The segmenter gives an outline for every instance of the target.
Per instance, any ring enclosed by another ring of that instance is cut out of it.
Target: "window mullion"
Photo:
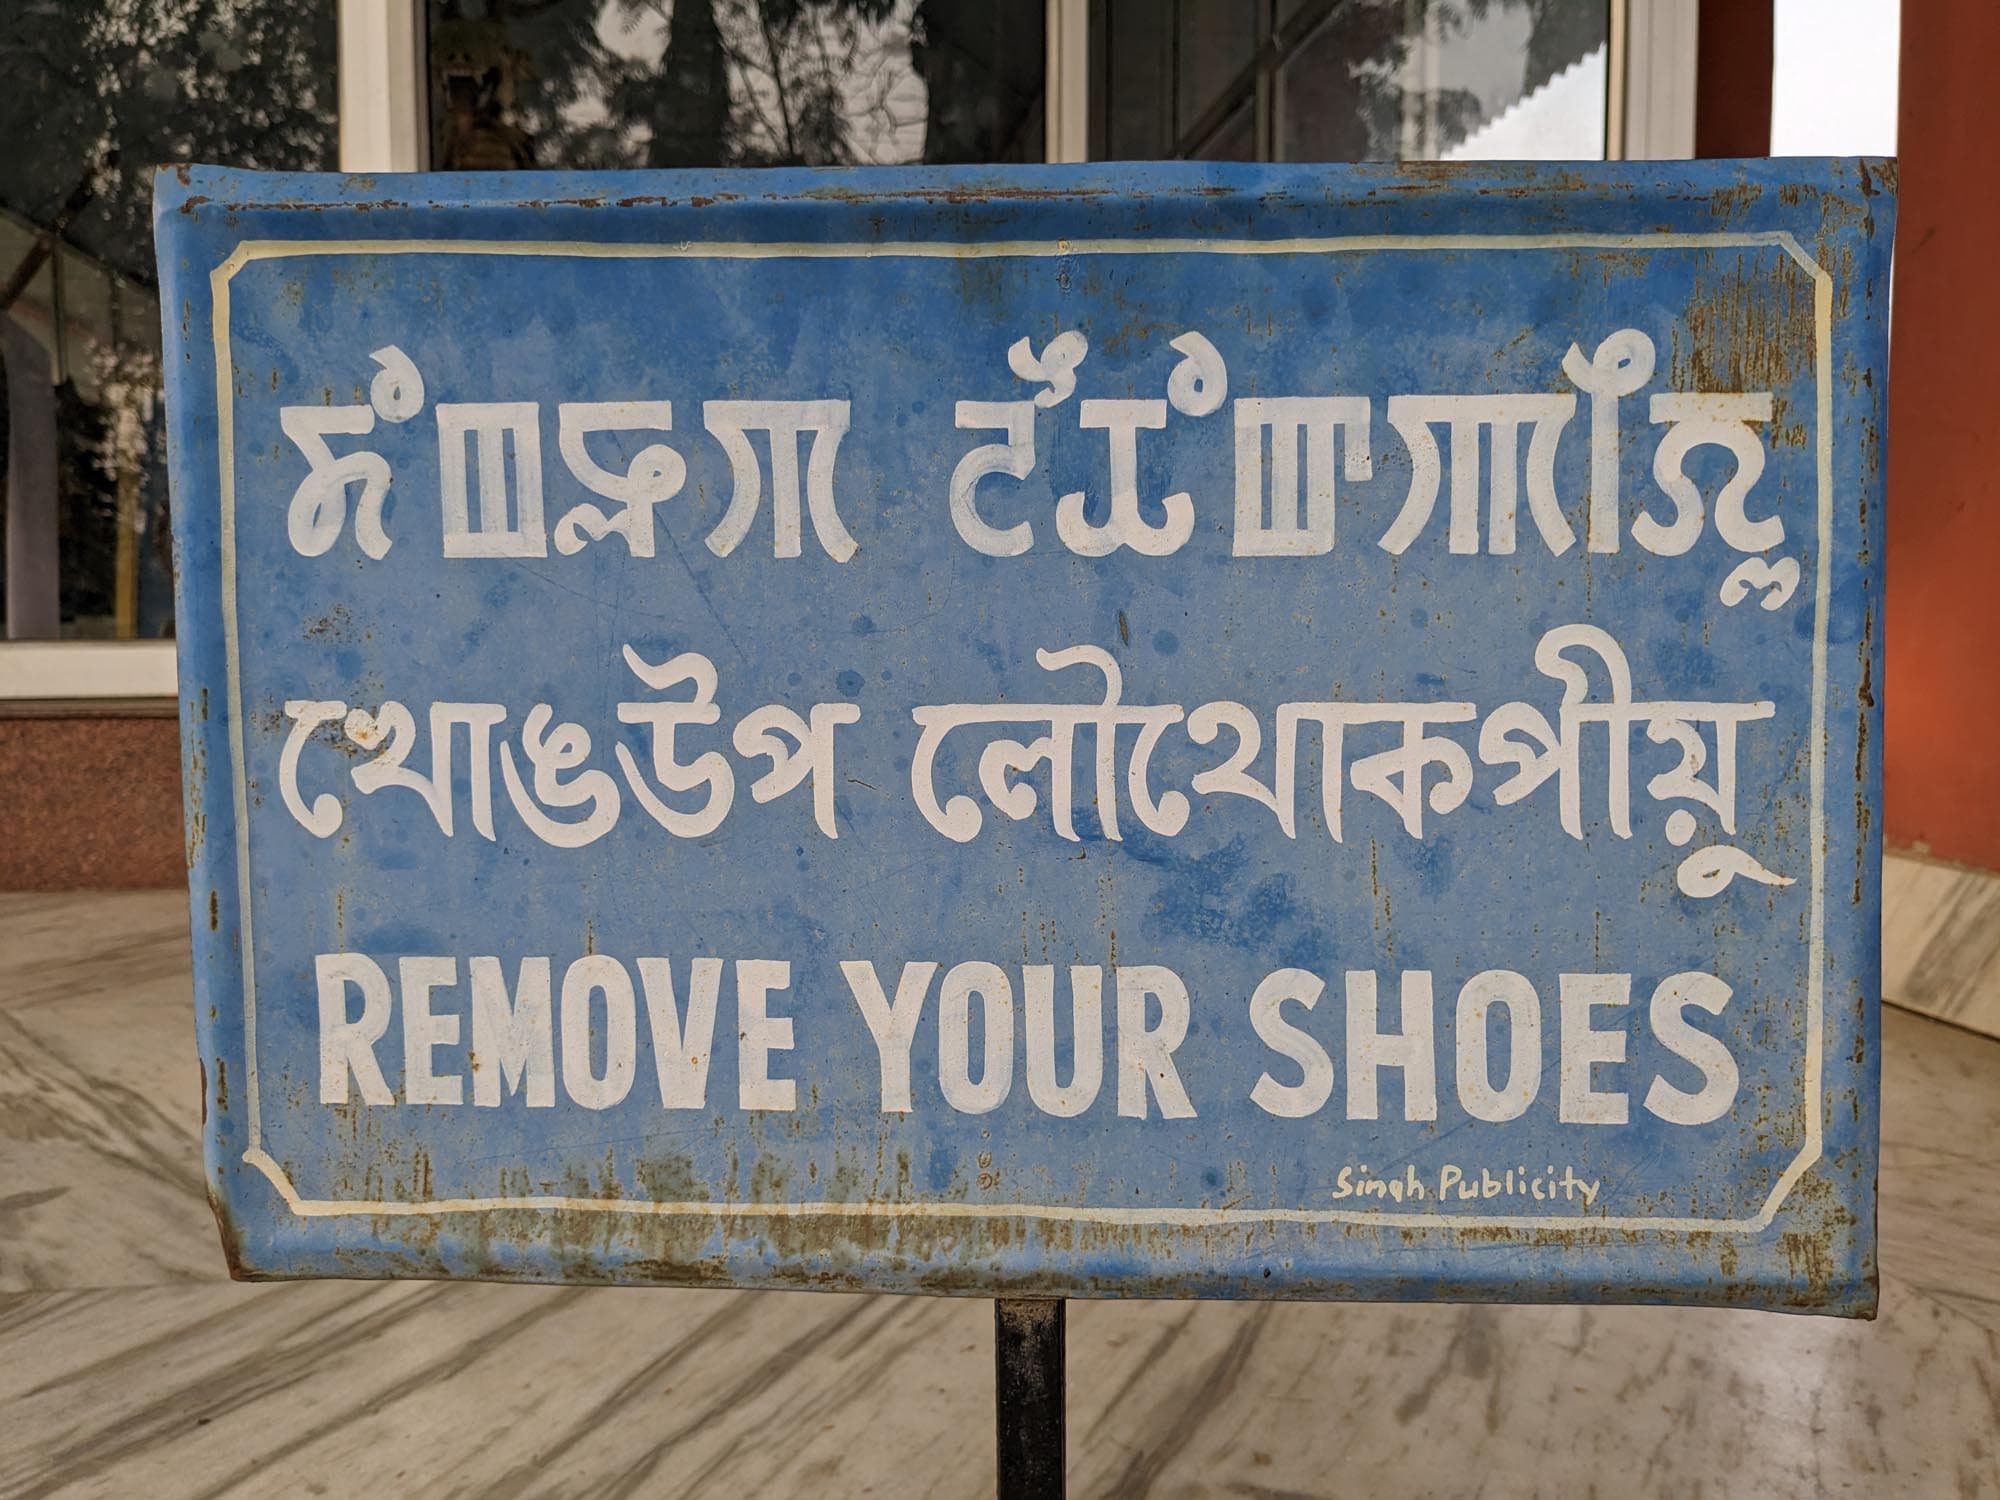
[[[413,172],[428,167],[428,105],[425,73],[423,0],[339,0],[340,167],[346,172]]]

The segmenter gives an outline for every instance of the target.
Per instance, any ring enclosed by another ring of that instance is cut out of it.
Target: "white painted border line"
[[[330,255],[505,255],[589,259],[933,259],[1040,258],[1101,254],[1207,254],[1240,256],[1405,251],[1640,250],[1662,248],[1781,248],[1811,274],[1825,274],[1786,230],[1756,232],[1508,235],[1472,234],[1340,236],[1218,240],[1209,238],[1099,238],[965,242],[692,241],[640,242],[447,239],[347,240],[251,240],[242,242],[217,270],[232,275],[242,265],[259,260]]]
[[[229,339],[229,281],[235,269],[228,262],[211,273],[212,331],[217,353],[216,375],[218,464],[220,485],[219,564],[225,642],[233,805],[239,900],[239,953],[244,983],[245,1094],[249,1145],[245,1160],[261,1149],[259,1085],[255,995],[255,957],[249,859],[247,773],[241,691],[234,480],[234,413],[233,360]]]
[[[216,369],[223,603],[244,984],[245,1087],[249,1143],[242,1160],[270,1179],[296,1217],[425,1216],[512,1210],[571,1211],[721,1218],[855,1217],[924,1218],[1009,1218],[1130,1225],[1153,1224],[1218,1227],[1250,1223],[1351,1224],[1424,1229],[1590,1229],[1661,1232],[1754,1232],[1770,1227],[1784,1198],[1823,1151],[1824,904],[1826,684],[1832,531],[1832,277],[1785,231],[1755,233],[1474,235],[1317,237],[1279,240],[1115,239],[898,244],[799,242],[640,243],[416,240],[244,241],[211,274]],[[338,254],[528,255],[577,258],[853,258],[898,257],[962,259],[1110,254],[1302,254],[1461,250],[1667,249],[1676,248],[1778,248],[1813,279],[1817,378],[1818,541],[1809,736],[1811,869],[1803,1103],[1806,1141],[1753,1218],[1743,1219],[1428,1214],[1308,1209],[1098,1208],[1032,1204],[858,1203],[734,1204],[537,1196],[424,1200],[333,1200],[305,1198],[261,1145],[247,800],[237,609],[234,507],[233,363],[229,335],[229,283],[240,267],[258,260]]]

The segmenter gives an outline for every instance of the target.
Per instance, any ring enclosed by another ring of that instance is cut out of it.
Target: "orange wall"
[[[2000,869],[2000,508],[2000,385],[1993,360],[2000,348],[2000,209],[1993,168],[2000,146],[1995,67],[2000,61],[2000,4],[1993,0],[1904,0],[1900,89],[1901,201],[1893,302],[1887,526],[1886,837],[1896,845],[1922,844],[1944,857]]]

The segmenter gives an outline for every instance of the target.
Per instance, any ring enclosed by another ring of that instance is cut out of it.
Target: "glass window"
[[[1424,159],[1599,159],[1604,156],[1609,10],[1608,0],[1232,0],[1099,0],[1096,34],[1103,50],[1096,130],[1108,159],[1184,158],[1313,161]]]
[[[266,169],[331,169],[336,165],[335,6],[291,0],[12,0],[0,6],[0,221],[0,507],[0,594],[9,638],[145,638],[172,635],[172,586],[160,386],[160,319],[150,220],[153,166],[191,160]]]
[[[1770,150],[1772,155],[1894,155],[1896,150],[1901,7],[1897,0],[1777,0],[1774,16],[1774,56]]]
[[[1044,160],[1045,0],[430,0],[428,36],[433,167],[448,170],[1016,162]]]

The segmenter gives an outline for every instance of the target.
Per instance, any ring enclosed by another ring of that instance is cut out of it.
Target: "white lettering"
[[[1530,982],[1518,972],[1494,969],[1472,976],[1459,991],[1456,1022],[1457,1088],[1461,1104],[1475,1119],[1497,1123],[1517,1119],[1526,1112],[1539,1091],[1542,1069],[1539,997]],[[1489,1014],[1496,1005],[1504,1010],[1509,1024],[1508,1073],[1504,1084],[1496,1088],[1492,1083],[1488,1046]]]
[[[1045,1113],[1058,1118],[1072,1118],[1087,1109],[1100,1092],[1103,1073],[1103,976],[1100,967],[1077,965],[1069,967],[1072,1000],[1072,1070],[1068,1086],[1056,1082],[1055,997],[1055,969],[1053,965],[1028,965],[1023,970],[1026,1034],[1026,1077],[1031,1100]]]
[[[691,961],[687,1009],[684,1018],[678,1010],[670,961],[664,958],[639,958],[637,962],[655,1053],[656,1077],[664,1109],[693,1109],[705,1107],[709,1065],[723,966],[718,958],[696,958]]]
[[[591,1110],[606,1110],[620,1103],[629,1092],[636,1068],[635,998],[630,977],[621,962],[605,954],[588,954],[571,963],[564,976],[561,994],[561,1041],[563,1086],[573,1102]],[[604,1073],[598,1075],[592,1068],[593,1035],[596,1029],[591,996],[600,993],[604,996]]]
[[[1172,970],[1160,965],[1118,966],[1116,973],[1118,1025],[1118,1114],[1134,1118],[1147,1118],[1146,1090],[1150,1087],[1164,1119],[1187,1118],[1196,1115],[1173,1061],[1173,1054],[1185,1039],[1190,1019],[1189,997],[1184,982]],[[1158,1026],[1148,1027],[1148,997],[1158,1000],[1160,1011]]]
[[[443,555],[448,558],[483,557],[546,557],[547,541],[543,516],[539,410],[537,403],[439,403],[434,409],[438,435],[443,525]],[[476,528],[472,522],[466,455],[467,437],[473,438],[477,453],[478,515]],[[510,455],[513,480],[510,493],[508,473]]]
[[[1384,1067],[1398,1068],[1403,1074],[1404,1119],[1412,1121],[1437,1119],[1432,974],[1424,970],[1403,970],[1400,982],[1401,1034],[1388,1036],[1377,1029],[1378,995],[1374,971],[1346,971],[1348,1088],[1346,1113],[1349,1119],[1378,1119],[1377,1074]]]
[[[880,1081],[880,1107],[883,1112],[908,1113],[912,1108],[910,1068],[910,1051],[926,997],[938,967],[935,962],[905,962],[893,1002],[886,996],[872,961],[848,960],[839,965],[878,1049]]]
[[[350,1072],[366,1105],[387,1105],[395,1102],[373,1050],[390,1024],[392,1005],[389,980],[379,965],[364,955],[351,953],[318,954],[315,961],[320,1025],[320,1103],[339,1105],[347,1103]],[[361,991],[362,1014],[350,1022],[346,1010],[346,989],[349,984]]]
[[[938,1020],[939,1080],[946,1101],[960,1113],[976,1115],[991,1112],[1005,1100],[1011,1088],[1013,1065],[1014,1011],[1011,987],[1005,973],[996,964],[968,961],[952,967],[941,984]],[[982,1017],[983,1055],[979,1078],[971,1075],[971,999],[979,996]]]
[[[1281,1084],[1267,1071],[1260,1076],[1251,1093],[1252,1100],[1268,1113],[1283,1118],[1302,1118],[1318,1112],[1331,1096],[1335,1081],[1333,1062],[1316,1038],[1286,1021],[1282,1015],[1282,1005],[1291,1000],[1312,1011],[1325,989],[1323,980],[1307,971],[1287,967],[1268,974],[1258,985],[1250,1001],[1250,1020],[1259,1038],[1273,1050],[1295,1062],[1302,1072],[1297,1084]]]
[[[473,1097],[475,1106],[498,1107],[505,1096],[523,1092],[528,1108],[549,1108],[556,1102],[551,1015],[551,965],[547,956],[521,959],[513,1000],[509,999],[501,961],[492,955],[469,959]]]
[[[1649,1006],[1651,1028],[1656,1038],[1669,1050],[1699,1068],[1704,1076],[1702,1089],[1690,1094],[1656,1075],[1644,1099],[1646,1110],[1671,1123],[1693,1126],[1711,1123],[1726,1113],[1735,1099],[1739,1084],[1738,1067],[1729,1049],[1718,1039],[1690,1024],[1684,1016],[1689,1005],[1719,1016],[1733,995],[1730,987],[1719,978],[1696,970],[1668,976],[1655,990]]]
[[[770,1076],[770,1053],[791,1050],[794,1044],[792,1018],[768,1014],[768,993],[790,988],[791,968],[789,961],[759,960],[737,960],[736,965],[738,1024],[739,1107],[748,1110],[790,1111],[796,1108],[796,1081]]]
[[[457,960],[446,957],[403,957],[398,964],[398,981],[401,994],[404,1046],[404,1095],[406,1103],[418,1105],[457,1105],[463,1102],[463,1080],[455,1075],[440,1077],[434,1072],[433,1048],[458,1043],[461,1022],[456,1014],[440,1015],[431,1010],[431,991],[436,988],[457,985]]]
[[[1565,1123],[1609,1125],[1628,1122],[1628,1096],[1622,1091],[1599,1091],[1594,1087],[1593,1070],[1598,1064],[1622,1064],[1627,1056],[1625,1031],[1597,1031],[1590,1026],[1593,1008],[1627,1006],[1630,998],[1630,974],[1564,974],[1560,975],[1560,1003],[1562,1024],[1559,1119]]]

